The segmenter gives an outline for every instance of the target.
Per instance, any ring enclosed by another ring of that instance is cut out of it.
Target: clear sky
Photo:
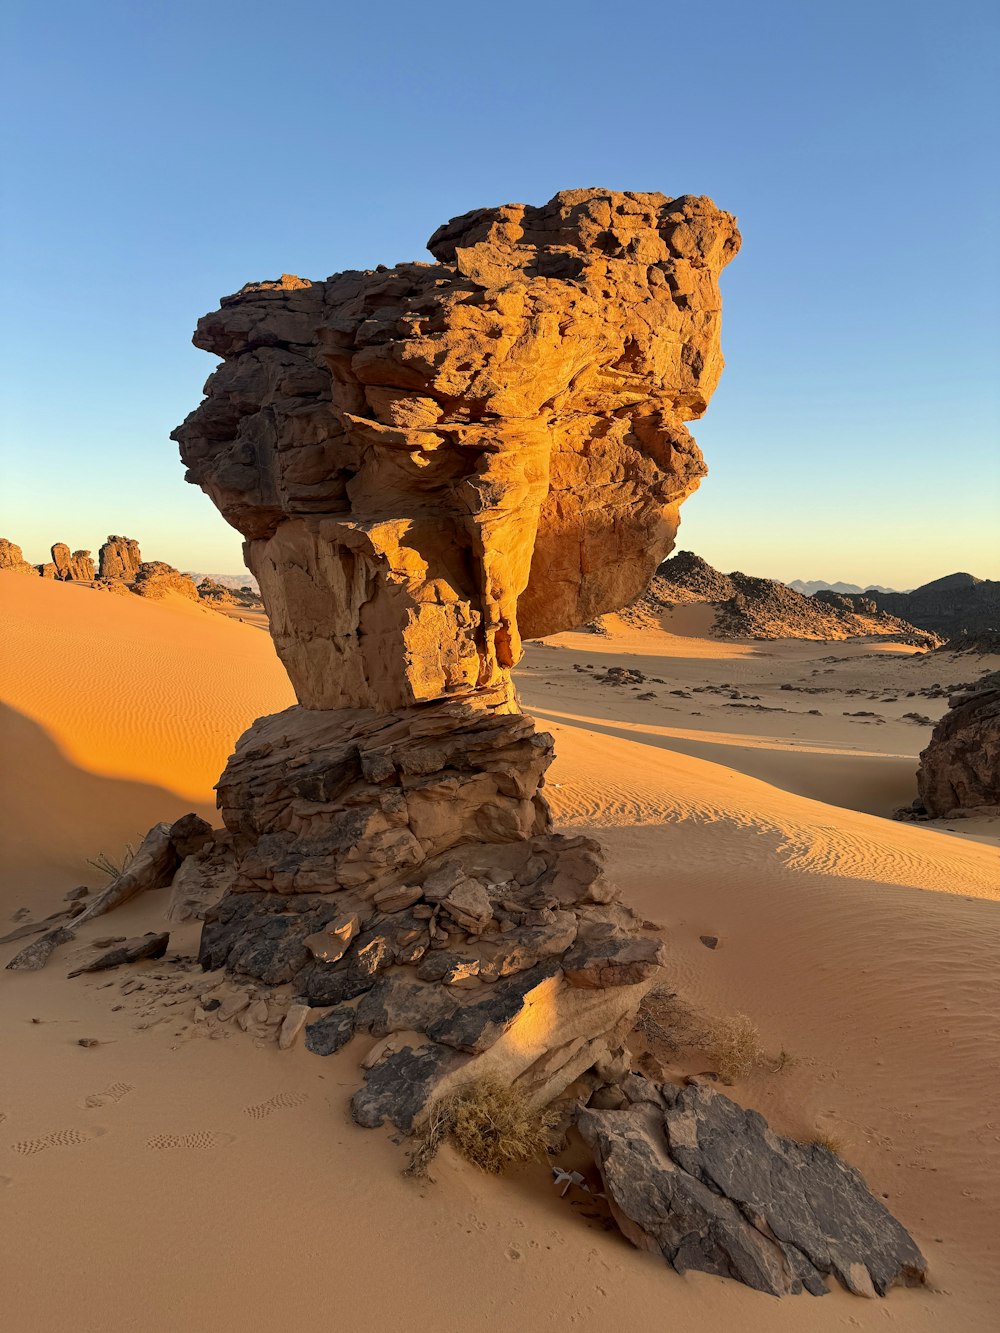
[[[706,194],[739,217],[745,247],[723,276],[725,373],[705,419],[693,427],[712,471],[685,509],[680,542],[727,571],[908,586],[959,569],[1000,578],[1000,406],[995,372],[1000,345],[997,218],[1000,9],[988,0],[716,0],[711,5],[540,0],[524,3],[274,0],[5,0],[3,114],[5,144],[2,511],[0,529],[37,562],[55,539],[92,549],[111,531],[139,537],[147,557],[218,573],[241,569],[240,539],[184,476],[168,432],[195,406],[215,360],[189,345],[196,319],[245,282],[289,271],[310,277],[420,257],[436,225],[475,206],[542,201],[561,188],[589,186]]]

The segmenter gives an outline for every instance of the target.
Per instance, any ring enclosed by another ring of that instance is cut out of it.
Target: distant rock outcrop
[[[715,606],[714,634],[723,638],[842,640],[852,637],[886,637],[930,648],[940,644],[939,637],[878,610],[867,594],[850,600],[846,595],[825,591],[808,598],[782,583],[737,572],[722,574],[692,552],[680,552],[661,564],[644,596],[622,613],[624,619],[646,624],[666,608],[703,602]]]
[[[152,598],[159,598],[175,593],[195,601],[199,600],[198,590],[192,580],[170,565],[160,561],[142,562],[131,585],[132,591],[141,596]]]
[[[101,546],[99,554],[99,577],[103,580],[116,579],[130,584],[136,579],[142,562],[138,540],[122,536],[109,535],[106,542]]]
[[[81,550],[71,553],[69,547],[63,543],[56,543],[51,549],[52,558],[56,569],[56,578],[63,581],[84,582],[94,582],[96,578],[95,565],[89,550]]]
[[[920,803],[931,817],[940,818],[966,814],[1000,814],[1000,671],[977,682],[972,688],[949,698],[949,709],[935,726],[930,743],[921,754],[917,778]]]
[[[239,606],[251,609],[261,609],[263,605],[259,592],[248,584],[241,587],[225,584],[205,575],[197,585],[198,594],[201,600],[217,607]]]
[[[175,432],[188,473],[246,539],[246,561],[258,579],[276,645],[301,704],[257,723],[242,737],[217,788],[237,871],[233,890],[205,915],[201,960],[275,985],[289,980],[312,1004],[336,1007],[306,1029],[309,1049],[328,1054],[359,1032],[423,1034],[373,1060],[352,1108],[359,1123],[414,1129],[435,1095],[487,1074],[545,1103],[620,1048],[639,1001],[660,970],[660,942],[645,938],[604,877],[596,843],[554,835],[542,787],[553,741],[520,712],[509,672],[521,657],[521,638],[564,630],[636,597],[673,543],[681,505],[706,470],[685,422],[702,415],[721,372],[719,274],[740,244],[733,218],[702,198],[583,190],[562,192],[541,208],[513,205],[473,211],[438,228],[428,245],[437,262],[342,274],[316,284],[293,277],[247,286],[199,322],[194,343],[222,358],[201,405]]]
[[[861,595],[873,603],[880,612],[904,618],[913,624],[947,638],[954,638],[964,633],[974,634],[1000,630],[1000,581],[982,579],[967,573],[956,573],[933,581],[906,593],[870,590]],[[850,594],[849,601],[856,602],[857,598]]]
[[[22,548],[5,538],[0,538],[0,571],[6,570],[27,575],[35,575],[39,572],[37,568],[24,560]]]

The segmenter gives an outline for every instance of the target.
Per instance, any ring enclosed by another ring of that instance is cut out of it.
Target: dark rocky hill
[[[912,624],[950,639],[963,634],[975,634],[1000,629],[1000,581],[982,579],[968,573],[958,572],[930,582],[907,593],[883,593],[871,590],[861,594],[843,594],[844,598],[858,608],[863,600],[873,605],[878,611],[903,618]]]
[[[710,603],[717,609],[713,633],[724,638],[842,640],[853,637],[880,637],[906,641],[933,649],[941,639],[875,607],[868,593],[850,601],[845,594],[825,593],[810,598],[777,581],[734,572],[724,575],[692,552],[680,552],[661,564],[645,595],[621,614],[633,624],[650,624],[663,609],[695,603]]]

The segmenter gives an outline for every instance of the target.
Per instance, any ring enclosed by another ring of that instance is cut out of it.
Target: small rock
[[[305,1044],[307,1049],[316,1054],[325,1056],[334,1054],[350,1041],[354,1033],[356,1018],[355,1010],[340,1005],[324,1017],[306,1027]]]
[[[100,1043],[97,1039],[91,1038],[79,1038],[77,1044],[80,1046],[86,1048],[90,1048],[98,1046]]]
[[[421,886],[404,885],[387,888],[374,895],[374,902],[377,908],[382,912],[390,914],[402,911],[416,904],[424,894]]]
[[[84,898],[88,896],[90,892],[88,886],[79,886],[67,892],[64,896],[64,901],[72,902]]]
[[[714,950],[718,947],[719,941],[718,937],[710,935],[702,935],[699,937],[701,943],[708,949]]]
[[[251,1001],[250,994],[246,991],[235,991],[226,996],[220,1003],[217,1015],[220,1021],[226,1021],[247,1008]]]
[[[310,1006],[303,1004],[293,1004],[289,1008],[282,1024],[278,1038],[279,1049],[284,1050],[288,1049],[294,1044],[307,1021],[311,1012]]]

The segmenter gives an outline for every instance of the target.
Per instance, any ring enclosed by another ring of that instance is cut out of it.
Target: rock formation
[[[930,743],[920,755],[920,767],[917,775],[919,802],[932,818],[954,817],[964,814],[1000,814],[1000,673],[993,673],[972,687],[949,698],[949,709],[935,726]]]
[[[142,597],[159,598],[171,593],[177,593],[192,600],[198,601],[198,591],[193,581],[172,566],[162,561],[141,562],[131,586],[131,590]]]
[[[99,577],[103,580],[120,580],[127,583],[133,583],[138,573],[142,562],[138,540],[123,536],[109,535],[99,552]]]
[[[0,571],[7,570],[22,574],[36,575],[39,571],[23,558],[22,548],[5,538],[0,538]]]
[[[233,889],[206,915],[202,961],[277,983],[291,981],[310,1004],[338,1006],[313,1042],[331,1050],[357,1030],[427,1034],[372,1065],[353,1107],[360,1122],[413,1125],[429,1095],[474,1068],[518,1081],[544,1101],[619,1048],[639,1000],[658,972],[661,945],[636,937],[636,923],[604,880],[597,844],[553,835],[542,787],[553,744],[519,710],[510,676],[522,639],[567,629],[635,598],[674,541],[680,505],[706,470],[684,422],[702,415],[721,372],[719,272],[739,248],[734,219],[703,198],[586,190],[562,192],[541,208],[512,205],[470,212],[438,229],[428,245],[437,262],[342,274],[314,283],[293,277],[247,286],[199,322],[194,344],[221,357],[202,404],[175,432],[188,473],[244,536],[246,562],[258,580],[276,644],[300,703],[254,725],[240,741],[219,783],[219,802],[233,841]],[[416,967],[407,983],[385,971],[395,963]]]
[[[56,578],[63,581],[94,582],[96,575],[95,566],[90,551],[81,550],[71,553],[69,547],[63,543],[56,543],[51,549],[52,558],[56,569]]]

